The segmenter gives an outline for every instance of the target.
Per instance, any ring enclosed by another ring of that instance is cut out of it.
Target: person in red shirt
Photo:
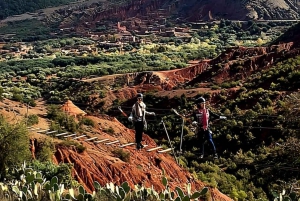
[[[193,114],[194,120],[191,125],[198,127],[198,131],[197,135],[201,138],[202,138],[201,153],[200,158],[204,158],[204,144],[207,140],[212,147],[214,154],[214,158],[218,158],[215,145],[212,138],[212,132],[209,128],[209,120],[212,119],[226,119],[226,117],[224,116],[220,116],[212,112],[208,109],[207,109],[205,104],[206,102],[204,98],[203,97],[199,97],[196,101],[197,108],[194,112]]]

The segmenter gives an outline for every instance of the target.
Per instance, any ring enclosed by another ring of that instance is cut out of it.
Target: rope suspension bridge
[[[57,131],[48,129],[44,129],[33,127],[27,127],[28,131],[30,132],[34,132],[40,134],[51,135],[51,137],[55,137],[59,139],[66,140],[82,140],[82,138],[84,142],[91,142],[95,144],[95,145],[100,144],[107,145],[116,145],[121,148],[125,148],[127,147],[136,145],[136,143],[132,142],[122,144],[118,139],[113,140],[106,138],[90,137],[84,134],[65,132],[60,133]],[[148,152],[156,151],[158,153],[164,153],[169,152],[173,150],[173,148],[168,148],[164,149],[164,147],[160,146],[156,146],[158,147],[149,147],[150,148],[145,150]],[[144,148],[148,147],[149,146],[144,144]]]

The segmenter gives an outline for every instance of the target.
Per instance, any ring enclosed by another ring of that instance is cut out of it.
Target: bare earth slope
[[[174,159],[168,152],[164,153],[159,153],[156,151],[147,151],[147,149],[157,147],[156,143],[147,135],[143,135],[143,143],[149,146],[137,152],[134,146],[129,146],[122,148],[118,146],[134,141],[134,131],[125,127],[116,119],[106,115],[102,115],[97,117],[93,116],[86,116],[94,121],[96,126],[83,128],[88,137],[75,140],[87,148],[85,151],[79,154],[74,146],[67,147],[60,145],[55,146],[57,150],[52,160],[58,164],[62,162],[73,164],[72,174],[90,193],[93,189],[93,181],[98,181],[102,186],[110,182],[119,185],[126,180],[133,189],[135,184],[142,184],[147,187],[153,186],[155,190],[160,191],[164,188],[161,181],[164,169],[165,175],[168,179],[170,187],[173,191],[176,185],[184,189],[186,184],[190,181],[193,190],[201,190],[206,184],[200,181],[195,181],[190,173],[178,165]],[[0,113],[6,117],[12,122],[21,121],[27,113],[26,107],[19,103],[5,99],[4,101],[0,102]],[[45,106],[43,102],[38,102],[38,106],[33,108],[28,108],[28,114],[35,114],[39,116],[39,124],[33,127],[38,128],[45,129],[49,128],[48,121],[44,116],[45,112]],[[211,200],[229,201],[231,199],[214,188],[210,188]],[[124,161],[114,155],[113,150],[122,149],[123,152],[129,153],[129,160]],[[108,142],[119,140],[119,142],[114,144],[109,145],[104,143],[97,143],[85,140],[93,137],[98,137],[97,140],[108,139]],[[49,135],[41,134],[35,131],[29,130],[31,136],[37,138],[38,143],[45,138],[49,138]],[[114,132],[107,133],[108,128],[113,128]],[[62,140],[55,137],[54,142],[58,143]],[[74,140],[71,137],[66,140]]]
[[[184,188],[186,183],[191,182],[193,189],[201,189],[206,185],[199,181],[195,181],[192,177],[189,172],[177,165],[173,157],[167,153],[159,153],[155,151],[148,152],[147,150],[158,146],[156,144],[149,136],[145,135],[143,137],[143,143],[149,146],[137,152],[134,146],[129,146],[122,148],[124,152],[130,153],[130,162],[125,162],[120,159],[115,157],[112,151],[120,148],[119,143],[108,145],[101,143],[95,145],[91,142],[79,141],[88,148],[84,153],[80,154],[75,151],[63,147],[59,147],[55,155],[57,162],[69,162],[74,164],[74,169],[73,174],[78,180],[85,184],[86,189],[93,190],[93,181],[97,180],[103,185],[110,182],[120,185],[122,182],[127,181],[133,189],[134,184],[142,184],[148,187],[153,186],[156,190],[160,191],[164,188],[161,181],[162,175],[162,170],[164,170],[169,182],[170,188],[173,189],[177,186]],[[87,117],[92,119],[103,127],[113,126],[115,132],[113,136],[101,131],[97,134],[92,136],[97,136],[101,139],[106,138],[110,139],[111,141],[120,140],[121,144],[125,144],[134,141],[134,131],[125,127],[116,119],[107,116],[91,117]],[[215,189],[211,189],[212,197],[216,200],[230,200],[228,197],[219,192]]]

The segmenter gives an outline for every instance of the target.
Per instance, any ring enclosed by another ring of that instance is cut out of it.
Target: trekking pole
[[[128,117],[128,116],[121,108],[121,106],[118,106],[119,111],[126,117]]]
[[[174,148],[173,148],[170,140],[169,135],[168,133],[164,122],[162,118],[161,122],[163,125],[165,131],[168,138],[169,143],[170,145],[170,149],[171,147],[174,156],[177,163],[178,165],[179,163],[175,153]]]
[[[182,153],[182,149],[183,135],[183,131],[185,120],[184,121],[184,116],[179,114],[180,113],[176,112],[178,111],[172,108],[171,110],[177,115],[181,117],[182,119],[182,127],[181,131],[180,144],[179,153],[181,154]]]
[[[180,145],[180,151],[179,149],[180,155],[182,153],[182,149],[183,135],[183,130],[185,121],[183,117],[182,120],[182,128],[181,132]]]

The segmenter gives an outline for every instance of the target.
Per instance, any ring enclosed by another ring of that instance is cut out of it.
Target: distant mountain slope
[[[42,0],[1,0],[0,3],[0,20],[12,15],[16,15],[28,12],[34,12],[34,11],[48,7],[56,6],[71,3],[69,2],[73,2],[76,0],[46,0],[48,1]]]
[[[218,19],[224,18],[225,19],[237,20],[258,19],[295,19],[299,17],[298,9],[296,1],[284,0],[238,0],[240,1],[234,0],[178,0],[180,1],[169,0],[167,4],[168,7],[168,4],[175,5],[176,9],[182,16],[187,18],[190,20],[200,20],[198,19],[206,20],[211,18]]]
[[[201,20],[218,20],[222,19],[239,20],[262,19],[266,20],[299,19],[299,14],[298,10],[299,4],[293,0],[239,0],[241,1],[233,0],[142,0],[138,1],[118,0],[112,1],[100,1],[89,5],[83,6],[79,4],[58,10],[50,16],[46,17],[48,22],[60,22],[62,27],[77,26],[84,26],[87,24],[94,24],[94,23],[105,19],[124,20],[131,17],[138,17],[145,18],[147,15],[150,20],[156,12],[158,16],[181,20],[185,22],[193,22]]]

